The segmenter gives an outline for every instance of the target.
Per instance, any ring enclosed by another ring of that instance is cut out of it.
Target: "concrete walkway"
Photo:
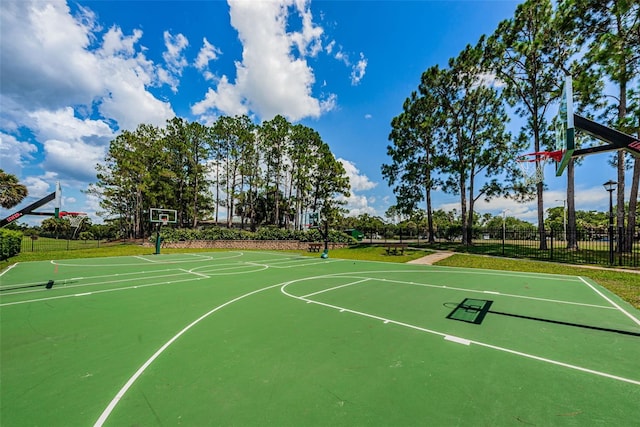
[[[425,256],[421,258],[406,262],[409,264],[414,264],[431,265],[454,254],[454,252],[444,251],[438,251],[438,252]]]

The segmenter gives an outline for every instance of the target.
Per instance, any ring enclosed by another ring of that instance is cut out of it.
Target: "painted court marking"
[[[628,317],[637,324],[640,325],[640,320],[636,318],[631,314],[625,310],[620,306],[597,289],[581,277],[579,277],[582,282],[586,284],[594,291],[618,310]]]
[[[615,310],[615,308],[610,306],[576,302],[572,301],[560,300],[536,297],[481,290],[464,288],[442,285],[437,285],[425,283],[415,283],[417,282],[371,277],[369,280],[417,286],[440,289],[444,289],[464,292],[469,293],[486,293],[498,295],[505,297],[515,298],[538,301],[564,304],[582,306],[603,309]],[[357,273],[337,273],[326,276],[329,277],[337,277],[356,278],[355,274],[369,273],[367,272],[359,272]],[[414,271],[407,271],[398,270],[394,271],[387,271],[384,273],[411,273]]]
[[[180,331],[156,351],[133,375],[118,392],[102,413],[94,425],[94,427],[98,427],[102,426],[118,403],[135,382],[144,372],[168,347],[189,330],[193,327],[212,314],[231,304],[250,296],[282,285],[281,283],[259,289],[240,296],[218,306],[199,317]]]
[[[636,385],[640,385],[640,381],[611,374],[543,357],[532,354],[522,352],[504,347],[497,346],[483,342],[452,336],[445,333],[379,316],[373,314],[350,309],[346,307],[339,306],[309,299],[304,297],[291,294],[285,290],[288,285],[307,280],[320,279],[336,275],[327,275],[293,280],[281,286],[281,292],[289,297],[303,301],[308,304],[311,303],[326,307],[331,308],[340,312],[348,312],[357,315],[382,321],[385,325],[389,323],[424,332],[436,335],[441,336],[446,340],[466,345],[473,344],[484,347],[551,364],[571,369]]]
[[[350,286],[368,281],[369,279],[361,279],[363,280],[358,280],[358,281],[345,284],[322,290],[312,293],[303,296],[303,298],[305,298],[311,296],[320,294],[326,292],[345,287]]]

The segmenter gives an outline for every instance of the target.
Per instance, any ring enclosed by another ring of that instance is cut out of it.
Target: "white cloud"
[[[359,55],[359,60],[353,65],[350,59],[349,55],[342,50],[342,46],[340,46],[338,51],[335,53],[334,58],[339,61],[345,64],[346,66],[351,68],[350,78],[352,86],[358,85],[364,76],[366,72],[368,61],[364,55],[361,51]],[[330,55],[332,51],[333,52],[335,41],[330,42],[330,47],[327,47],[327,51]]]
[[[92,27],[85,22],[79,22],[71,16],[68,6],[63,2],[48,3],[36,1],[2,1],[1,6],[0,31],[2,42],[0,53],[1,86],[3,95],[13,98],[23,98],[23,102],[38,107],[49,107],[62,105],[90,103],[95,95],[102,92],[103,86],[99,73],[95,73],[97,64],[96,57],[86,50],[92,40],[89,34]]]
[[[373,216],[377,216],[376,210],[368,204],[371,202],[366,196],[360,195],[351,194],[351,196],[347,198],[341,198],[346,201],[345,209],[349,210],[348,211],[348,216],[355,217],[364,214],[368,214]]]
[[[217,60],[219,55],[223,54],[220,49],[208,42],[207,38],[203,38],[203,45],[199,52],[195,61],[194,65],[198,70],[202,72],[206,80],[212,80],[215,78],[214,74],[209,71],[208,66],[209,62],[213,60]]]
[[[211,112],[212,109],[219,110],[226,114],[233,116],[246,114],[248,110],[240,89],[235,85],[229,83],[226,76],[222,76],[218,81],[217,90],[209,88],[203,100],[194,104],[191,109],[192,113],[202,117]]]
[[[66,2],[16,1],[7,0],[0,3],[0,37],[2,44],[0,51],[0,87],[4,104],[12,106],[10,110],[3,110],[2,125],[12,121],[21,126],[28,125],[22,119],[34,110],[45,109],[56,110],[69,105],[95,107],[106,119],[115,121],[119,127],[131,129],[141,123],[163,124],[166,119],[175,116],[169,104],[158,100],[146,88],[161,83],[159,76],[162,70],[147,59],[138,46],[142,33],[139,29],[126,36],[119,27],[112,27],[103,35],[97,49],[93,48],[97,41],[97,32],[100,28],[95,21],[95,17],[87,8],[80,8],[80,13],[73,17]]]
[[[372,189],[376,187],[377,183],[370,181],[366,175],[361,174],[359,170],[353,162],[344,159],[338,158],[337,160],[342,164],[344,168],[349,179],[352,191],[364,191]]]
[[[166,49],[162,56],[165,61],[168,70],[163,70],[159,75],[160,81],[169,85],[174,93],[177,92],[177,88],[179,84],[179,78],[182,74],[183,69],[188,65],[188,63],[183,54],[184,49],[186,49],[189,43],[187,38],[182,34],[178,34],[174,36],[168,31],[165,31],[163,35]]]
[[[366,69],[368,62],[361,51],[360,58],[356,64],[352,67],[352,71],[350,76],[352,85],[358,85],[366,73]]]
[[[97,163],[103,160],[108,143],[114,136],[113,132],[107,124],[100,120],[82,119],[75,117],[72,107],[68,107],[55,111],[39,110],[30,114],[34,124],[34,131],[44,147],[45,159],[42,166],[50,172],[83,181],[95,181],[95,167]]]
[[[349,216],[357,216],[366,213],[372,215],[377,215],[374,207],[369,205],[375,201],[375,198],[355,193],[370,190],[376,187],[377,183],[373,182],[365,175],[361,174],[361,173],[353,162],[339,158],[337,160],[343,165],[350,183],[351,195],[347,198],[341,197],[341,200],[346,201],[345,209],[349,210]]]
[[[330,55],[332,52],[336,44],[336,42],[337,41],[333,40],[325,46],[325,51]]]
[[[47,170],[64,172],[65,176],[81,181],[95,181],[96,177],[96,173],[95,168],[96,164],[104,160],[105,151],[105,147],[90,145],[83,141],[64,141],[53,139],[44,142],[46,158],[43,165]]]
[[[367,120],[372,118],[372,115],[370,114],[365,114],[364,118],[367,119]]]
[[[67,107],[55,111],[49,110],[38,110],[30,113],[30,117],[34,119],[35,129],[40,140],[53,139],[69,139],[76,140],[82,138],[100,138],[104,144],[115,135],[112,130],[103,120],[82,119],[75,117],[73,108]]]
[[[21,175],[21,171],[26,162],[27,161],[33,158],[32,154],[37,152],[37,148],[34,144],[17,140],[14,136],[0,132],[0,168],[4,170],[5,172],[16,176],[19,178]]]
[[[53,192],[51,188],[51,182],[36,176],[27,177],[22,183],[27,187],[29,197],[37,198],[41,198]]]
[[[330,94],[323,101],[313,96],[312,89],[315,79],[313,70],[307,62],[305,57],[316,55],[321,49],[322,28],[314,25],[307,0],[296,0],[266,1],[262,2],[229,0],[231,21],[232,26],[236,29],[243,47],[242,61],[236,62],[236,79],[232,84],[227,76],[223,76],[218,80],[216,89],[210,88],[204,100],[193,105],[192,110],[193,114],[205,114],[211,110],[217,110],[225,114],[236,114],[240,111],[254,111],[262,120],[268,120],[280,113],[294,122],[305,117],[318,117],[335,106],[335,96]],[[287,31],[289,9],[294,9],[302,19],[302,31]]]

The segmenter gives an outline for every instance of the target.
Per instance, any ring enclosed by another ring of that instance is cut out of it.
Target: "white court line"
[[[338,262],[342,262],[345,260],[334,259],[332,260],[327,260],[308,262],[303,264],[281,265],[279,264],[270,266],[273,268],[278,268],[282,269],[287,268],[293,268],[309,266],[313,266],[322,265],[319,263],[325,264]],[[307,258],[309,257],[304,257]]]
[[[17,263],[15,263],[13,264],[8,267],[3,271],[0,273],[0,277],[4,275],[5,273],[9,271],[17,265],[19,264]]]
[[[480,346],[517,355],[523,357],[571,369],[636,385],[640,385],[640,381],[628,378],[622,377],[559,361],[539,356],[481,342],[453,336],[448,334],[432,330],[415,325],[397,321],[368,313],[363,312],[308,299],[287,293],[285,289],[288,285],[295,282],[295,280],[281,286],[281,292],[290,297],[310,303],[328,307],[343,312],[347,312],[358,315],[379,320],[386,324],[390,323],[401,326],[440,336],[447,340],[467,345],[466,342]]]
[[[0,304],[0,307],[16,305],[28,303],[33,303],[54,300],[59,299],[72,298],[78,296],[82,296],[99,294],[111,292],[131,290],[162,285],[168,285],[176,283],[187,282],[197,280],[203,280],[200,278],[191,278],[172,281],[166,281],[153,283],[140,285],[134,285],[125,287],[108,289],[98,290],[81,294],[72,294],[55,296],[43,298],[13,302]]]
[[[125,273],[115,273],[104,275],[99,275],[83,277],[65,278],[60,279],[56,279],[55,282],[61,282],[65,287],[68,282],[80,280],[92,280],[104,278],[120,277],[129,276],[143,276],[143,278],[150,277],[154,277],[145,275],[152,274],[156,274],[164,272],[180,271],[180,269],[174,267],[172,268],[162,269],[147,271],[141,271]],[[10,286],[26,286],[33,285],[41,283],[41,281],[36,282],[28,282],[18,283]],[[75,287],[73,285],[68,287]],[[4,295],[10,295],[5,293]]]
[[[217,311],[229,305],[247,297],[266,290],[281,286],[281,283],[256,290],[240,296],[216,307],[195,320],[180,331],[155,352],[133,375],[117,393],[110,403],[107,406],[94,425],[94,427],[99,427],[103,425],[115,407],[129,389],[144,372],[164,351],[180,337],[190,329],[201,321]]]
[[[638,325],[640,325],[640,320],[635,317],[631,314],[625,310],[597,289],[580,276],[579,279],[604,299],[629,318]]]
[[[472,343],[469,340],[461,338],[454,336],[446,335],[444,338],[445,340],[461,344],[469,346]]]
[[[202,280],[202,278],[197,278],[189,277],[191,278],[171,281],[164,281],[139,285],[133,285],[124,287],[108,289],[96,290],[86,294],[98,294],[117,291],[135,289],[148,287],[169,284],[193,281],[196,280]],[[63,295],[19,301],[0,304],[0,307],[10,306],[30,303],[34,303],[59,299],[71,298],[82,294],[66,294],[68,295]],[[111,282],[94,283],[83,285],[76,285],[75,287],[99,285],[105,283],[117,283],[123,281],[109,281]],[[167,276],[159,276],[163,278]],[[67,289],[72,287],[70,285]]]
[[[204,274],[196,272],[183,269],[177,269],[186,273],[197,275],[201,277],[209,279],[211,277]]]
[[[311,296],[320,294],[326,292],[345,287],[350,286],[370,280],[371,279],[363,279],[358,281],[337,286],[327,289],[322,290],[312,293],[303,296],[302,298],[305,298]]]
[[[148,259],[142,256],[133,256],[134,258],[141,259],[141,260],[146,261],[150,263],[157,263],[156,261]]]
[[[438,285],[419,283],[407,281],[385,279],[381,278],[372,278],[369,280],[375,280],[390,283],[394,283],[426,287],[474,293],[493,294],[505,297],[515,298],[564,304],[614,310],[614,307],[569,301],[544,298],[502,293],[491,291],[486,291],[474,289],[461,288],[443,285]],[[354,277],[349,273],[339,273],[331,277]]]

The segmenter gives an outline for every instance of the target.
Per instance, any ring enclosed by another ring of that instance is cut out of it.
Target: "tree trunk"
[[[433,218],[431,202],[431,195],[430,188],[426,186],[426,211],[427,215],[428,233],[428,243],[432,244],[435,243],[435,236],[433,222]]]
[[[574,161],[572,158],[567,165],[567,179],[566,210],[567,211],[562,213],[567,215],[566,231],[567,249],[572,250],[577,250],[578,248],[575,203],[575,176]]]
[[[617,179],[618,183],[617,188],[617,207],[616,212],[618,229],[624,228],[625,218],[625,199],[624,195],[625,191],[625,171],[626,161],[625,150],[618,150],[617,155]],[[625,80],[621,80],[619,89],[618,119],[621,124],[626,116],[626,89],[627,85]],[[625,245],[624,233],[618,233],[622,241],[618,241],[617,251],[621,253]]]
[[[468,219],[466,214],[467,212],[466,191],[466,187],[464,182],[461,177],[460,187],[461,209],[462,233],[462,244],[466,246],[470,243],[467,240],[467,225]]]

